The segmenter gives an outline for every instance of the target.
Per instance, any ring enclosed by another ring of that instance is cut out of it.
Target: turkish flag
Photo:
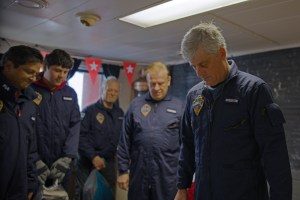
[[[134,74],[134,70],[136,65],[136,63],[130,62],[123,62],[123,66],[128,80],[130,87],[132,83],[132,80]]]
[[[101,67],[102,61],[101,59],[91,58],[86,58],[85,61],[87,67],[93,84],[95,83],[95,80]]]

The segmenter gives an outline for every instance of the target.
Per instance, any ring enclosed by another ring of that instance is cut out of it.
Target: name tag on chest
[[[63,99],[65,101],[72,101],[74,99],[72,97],[68,97],[64,96]]]
[[[225,98],[225,103],[234,104],[238,104],[239,103],[239,99],[235,98]]]
[[[176,114],[177,113],[176,110],[172,109],[167,108],[169,109],[165,110],[169,113],[173,113]]]

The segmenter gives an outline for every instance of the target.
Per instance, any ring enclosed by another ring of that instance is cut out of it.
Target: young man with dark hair
[[[40,52],[36,49],[23,45],[11,47],[2,57],[0,68],[0,175],[1,179],[0,184],[0,199],[7,200],[31,199],[33,191],[36,187],[35,160],[35,153],[36,149],[34,133],[35,115],[35,107],[32,100],[36,98],[34,91],[28,86],[34,81],[42,66],[43,58]]]
[[[33,87],[39,97],[34,102],[36,103],[38,112],[37,121],[37,131],[38,151],[39,159],[37,163],[37,168],[39,172],[38,177],[41,184],[46,185],[53,183],[56,180],[63,185],[67,192],[69,188],[69,176],[65,176],[65,174],[69,174],[72,160],[76,158],[78,149],[80,125],[80,115],[76,92],[66,84],[66,79],[69,71],[73,65],[70,55],[64,51],[59,49],[56,49],[46,56],[44,63],[44,71],[41,75],[40,79],[33,84]]]

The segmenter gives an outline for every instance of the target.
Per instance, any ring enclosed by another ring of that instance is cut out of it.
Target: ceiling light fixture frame
[[[27,8],[40,9],[46,8],[48,5],[48,4],[47,0],[14,0],[13,3]]]
[[[81,24],[87,27],[89,27],[94,26],[97,22],[101,20],[101,16],[91,13],[85,12],[79,12],[81,13],[77,13],[76,16],[79,17],[80,21]]]

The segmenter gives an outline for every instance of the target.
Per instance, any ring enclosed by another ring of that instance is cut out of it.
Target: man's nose
[[[155,90],[159,90],[160,88],[159,84],[157,82],[154,87]]]
[[[60,72],[62,73],[59,73],[59,76],[60,78],[64,76],[64,72]]]

